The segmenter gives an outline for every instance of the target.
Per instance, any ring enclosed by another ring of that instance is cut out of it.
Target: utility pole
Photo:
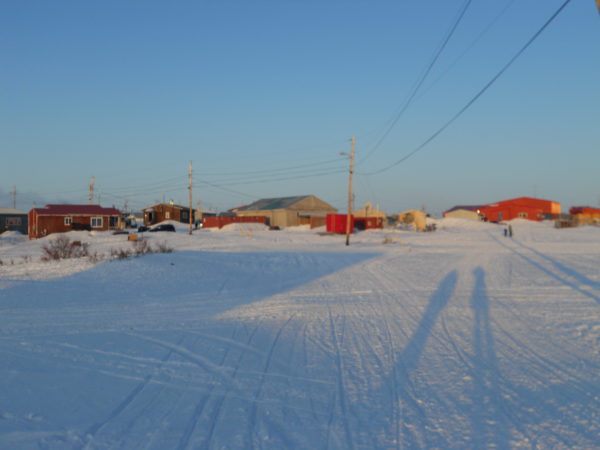
[[[94,198],[94,188],[95,178],[93,175],[91,178],[91,182],[88,187],[89,187],[89,204],[93,204]]]
[[[13,202],[13,209],[16,209],[16,201],[17,191],[16,186],[17,185],[13,186],[13,190],[11,194],[12,194]]]
[[[355,143],[355,137],[352,137],[351,144],[351,148],[349,168],[349,173],[348,196],[348,209],[346,223],[346,246],[349,246],[351,228],[352,202],[353,198],[352,191],[352,182],[354,167]]]
[[[202,222],[203,216],[201,206],[201,201],[199,198],[197,201],[197,209],[198,217],[194,218],[198,221],[199,221],[199,225],[202,226]]]
[[[194,212],[193,214],[192,192],[192,161],[190,161],[189,166],[189,188],[188,186],[189,192],[189,234],[192,235],[192,228],[193,218]]]

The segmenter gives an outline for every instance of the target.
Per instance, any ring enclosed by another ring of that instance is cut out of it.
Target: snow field
[[[0,448],[307,448],[595,448],[600,437],[600,228],[557,230],[546,224],[513,221],[514,239],[504,238],[500,226],[440,220],[437,233],[375,231],[353,235],[350,248],[343,245],[344,237],[319,235],[306,230],[227,230],[145,234],[152,242],[165,241],[177,252],[96,264],[83,260],[42,263],[35,255],[43,240],[0,244],[0,259],[18,261],[0,266],[0,421]],[[77,237],[89,240],[91,249],[107,254],[118,245],[127,246],[126,237],[100,234]],[[394,243],[382,244],[387,235]]]

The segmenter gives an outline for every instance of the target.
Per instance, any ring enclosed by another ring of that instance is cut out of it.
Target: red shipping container
[[[327,217],[326,231],[332,233],[345,234],[347,225],[347,214],[328,214]],[[352,233],[354,229],[354,216],[350,215],[350,232]]]

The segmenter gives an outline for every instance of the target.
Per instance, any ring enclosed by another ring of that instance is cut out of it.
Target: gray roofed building
[[[19,210],[7,208],[0,208],[0,233],[7,231],[17,231],[24,234],[27,234],[28,220],[28,216],[26,212]]]
[[[270,198],[261,199],[249,205],[237,208],[235,211],[238,216],[262,216],[267,217],[269,225],[282,227],[293,226],[310,223],[310,218],[316,216],[323,217],[329,214],[336,213],[337,209],[325,202],[312,195]]]

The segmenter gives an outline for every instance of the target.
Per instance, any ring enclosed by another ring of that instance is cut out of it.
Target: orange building
[[[529,197],[520,197],[513,199],[505,200],[494,203],[481,205],[457,206],[445,212],[444,217],[448,216],[455,211],[471,211],[481,220],[492,222],[500,222],[520,218],[537,221],[548,219],[556,219],[561,213],[561,205],[557,202]]]
[[[592,223],[596,223],[600,222],[600,209],[587,206],[579,206],[570,208],[569,212],[573,217],[574,221],[580,224]]]
[[[481,206],[479,210],[485,220],[492,222],[498,222],[521,218],[529,220],[540,221],[546,219],[556,219],[561,212],[561,208],[560,203],[552,201],[528,197],[517,198]]]

